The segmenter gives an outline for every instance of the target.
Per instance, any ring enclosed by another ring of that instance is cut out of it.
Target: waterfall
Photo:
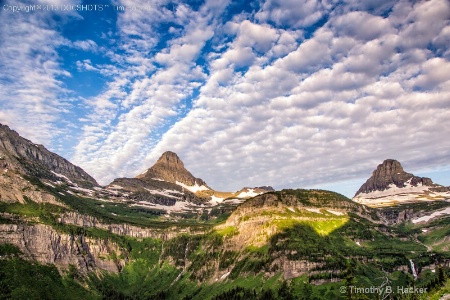
[[[189,249],[189,242],[187,242],[184,255],[184,265],[183,269],[178,275],[176,278],[170,285],[171,286],[180,279],[183,274],[185,273],[187,265],[187,256]]]
[[[409,259],[410,263],[410,265],[414,279],[415,280],[417,280],[418,275],[417,274],[414,263],[411,259]]]

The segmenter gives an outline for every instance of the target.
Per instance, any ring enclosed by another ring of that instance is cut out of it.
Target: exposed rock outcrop
[[[117,178],[106,187],[109,189],[113,189],[124,192],[128,194],[127,198],[134,201],[141,202],[145,202],[167,206],[174,206],[176,202],[180,201],[198,204],[202,204],[209,201],[209,196],[198,192],[202,191],[213,192],[202,179],[196,178],[185,168],[183,163],[179,158],[175,152],[166,151],[151,168],[134,178]]]
[[[0,168],[9,170],[13,170],[21,174],[43,178],[48,178],[58,180],[58,174],[66,177],[73,182],[83,187],[89,187],[98,186],[96,180],[79,167],[74,165],[67,160],[60,156],[47,150],[44,146],[35,144],[28,140],[22,137],[16,132],[10,129],[8,126],[0,124]]]
[[[12,203],[15,202],[26,203],[26,198],[31,199],[35,202],[40,203],[48,203],[60,206],[66,207],[64,204],[57,200],[55,196],[45,191],[39,189],[19,174],[13,171],[9,170],[7,172],[3,172],[3,174],[0,174],[0,202]]]
[[[74,212],[69,212],[61,215],[58,221],[64,224],[69,224],[84,227],[102,229],[118,235],[124,235],[137,238],[155,238],[163,240],[171,239],[181,233],[196,234],[203,234],[205,230],[194,230],[189,227],[182,228],[176,227],[163,229],[151,228],[146,228],[130,225],[125,223],[119,224],[108,224],[100,222],[97,218],[90,216],[81,214]]]
[[[75,265],[80,272],[85,273],[90,271],[103,270],[111,272],[118,272],[125,263],[123,259],[118,259],[122,251],[118,245],[108,240],[104,240],[89,238],[83,235],[72,235],[55,231],[52,227],[46,225],[40,224],[29,225],[25,224],[0,224],[0,240],[4,243],[9,243],[15,245],[24,253],[27,258],[32,259],[45,264],[53,264],[62,269],[66,269],[71,265]],[[114,251],[115,255],[115,260],[111,259],[111,255]]]
[[[145,172],[137,176],[136,178],[144,179],[158,179],[173,183],[179,182],[188,186],[207,186],[205,182],[202,179],[194,177],[184,166],[183,162],[180,159],[176,153],[169,151],[165,151],[162,155],[154,165],[149,169]]]
[[[282,270],[284,279],[290,279],[295,278],[301,276],[305,274],[310,274],[308,275],[314,274],[314,270],[324,265],[323,263],[313,262],[306,260],[290,260],[284,255],[274,260],[271,265],[271,269]],[[276,274],[274,271],[274,274],[270,274],[272,276]]]

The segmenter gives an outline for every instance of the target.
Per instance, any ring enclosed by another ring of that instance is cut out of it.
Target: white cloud
[[[406,2],[408,1],[388,0],[368,0],[364,1],[354,0],[345,0],[346,5],[344,7],[346,11],[355,10],[370,11],[372,14],[377,15],[385,13],[397,3],[400,2]]]
[[[69,44],[67,40],[63,38],[59,32],[51,28],[51,12],[38,12],[32,13],[6,11],[2,9],[0,13],[0,38],[2,46],[0,48],[0,103],[1,107],[0,122],[7,124],[28,138],[38,143],[44,143],[52,147],[52,141],[57,139],[65,130],[56,124],[61,116],[67,113],[71,107],[69,91],[63,86],[62,79],[72,75],[62,68],[57,50],[61,46]],[[7,1],[5,5],[17,5],[17,2]]]
[[[449,5],[447,0],[415,1],[265,1],[257,12],[244,12],[230,17],[225,11],[229,1],[211,0],[195,9],[187,4],[156,0],[145,10],[128,10],[118,13],[117,32],[105,33],[104,37],[114,46],[104,49],[88,38],[68,42],[37,15],[30,19],[3,14],[0,23],[22,38],[13,40],[0,30],[5,48],[0,50],[0,60],[6,67],[0,82],[8,87],[0,90],[2,105],[0,120],[21,126],[19,132],[50,139],[59,117],[73,105],[59,99],[67,93],[60,78],[71,75],[61,68],[58,51],[60,45],[103,54],[110,64],[83,57],[74,65],[81,71],[99,72],[108,81],[99,94],[77,103],[89,114],[76,117],[84,126],[72,159],[105,184],[118,176],[134,176],[152,164],[166,150],[175,150],[194,174],[203,178],[215,189],[236,190],[244,186],[273,184],[276,188],[318,186],[332,182],[364,181],[376,165],[386,158],[396,158],[411,169],[448,165],[450,144],[443,136],[450,136],[450,98]],[[143,4],[136,0],[115,1],[117,5],[138,6]],[[20,105],[15,105],[10,99],[20,99]],[[20,27],[8,25],[15,20]],[[19,119],[26,114],[27,120]]]
[[[362,12],[343,12],[346,16],[333,15],[325,26],[290,52],[266,66],[260,65],[256,59],[245,74],[234,73],[222,62],[228,51],[211,63],[213,70],[196,103],[196,108],[167,132],[146,160],[150,164],[163,150],[177,150],[193,173],[204,178],[214,188],[232,190],[240,187],[242,181],[247,185],[275,184],[277,188],[286,187],[319,186],[325,183],[354,180],[359,176],[369,176],[372,169],[384,159],[393,157],[414,168],[427,164],[437,166],[449,159],[450,144],[439,137],[450,134],[447,129],[450,124],[449,105],[448,62],[445,58],[433,57],[434,53],[424,48],[417,48],[399,53],[405,29],[397,24],[398,7],[393,10],[392,20]],[[403,8],[406,15],[416,15],[421,5]],[[425,37],[428,42],[437,41],[436,35],[429,33]],[[441,23],[438,34],[445,38],[445,30]],[[415,91],[416,86],[429,89],[426,93]],[[234,32],[239,33],[239,26],[234,26]],[[275,42],[269,52],[277,47]]]
[[[91,60],[89,59],[84,59],[86,60],[76,62],[77,69],[80,73],[81,72],[85,70],[88,71],[92,71],[101,72],[101,70],[93,66]]]
[[[89,40],[81,40],[73,42],[73,45],[77,48],[79,48],[85,51],[89,51],[94,52],[98,51],[98,46],[96,42],[88,39]]]
[[[300,27],[308,26],[313,24],[320,20],[326,12],[331,7],[320,1],[314,0],[266,0],[255,17],[261,21],[272,21],[281,26]]]
[[[281,59],[276,64],[281,68],[290,70],[294,72],[305,73],[318,69],[331,62],[330,44],[333,36],[331,31],[326,30],[318,30],[314,36],[314,37],[303,42],[297,49]]]
[[[419,2],[412,7],[404,18],[399,19],[397,22],[402,22],[400,36],[402,42],[402,46],[406,48],[412,48],[425,47],[441,32],[444,27],[449,26],[450,12],[450,3],[445,0],[435,0],[433,1]],[[403,14],[402,17],[405,15],[404,10],[402,10]]]
[[[244,47],[242,48],[234,48],[229,50],[223,55],[223,59],[237,67],[242,67],[251,65],[255,59],[255,55],[250,47]]]
[[[273,52],[273,56],[277,58],[280,57],[284,56],[297,48],[298,44],[297,45],[297,40],[301,35],[297,32],[283,31],[285,32],[282,32],[277,42],[277,44],[270,50]]]
[[[336,34],[341,35],[350,36],[354,38],[366,41],[371,40],[377,38],[382,35],[393,31],[389,20],[381,17],[372,15],[366,12],[358,11],[354,11],[337,17],[331,22]]]
[[[432,89],[450,80],[450,62],[442,58],[436,57],[426,61],[422,66],[422,73],[416,78],[412,79],[414,86],[421,88],[428,89]]]
[[[239,47],[253,47],[256,51],[261,52],[267,52],[272,47],[274,42],[278,39],[278,33],[274,29],[269,26],[265,25],[261,25],[255,24],[245,19],[239,26],[239,33],[235,44]]]
[[[157,23],[152,16],[137,15],[138,19],[132,19],[126,15],[122,15],[118,22],[120,29],[124,30],[124,43],[122,47],[134,57],[136,61],[131,61],[129,55],[116,58],[120,61],[124,61],[118,74],[122,81],[115,80],[105,93],[92,99],[96,111],[92,114],[91,119],[99,125],[94,128],[85,126],[84,134],[77,148],[73,159],[97,176],[102,183],[107,183],[116,177],[126,175],[131,170],[138,172],[142,167],[141,161],[154,145],[158,137],[157,133],[160,128],[166,126],[169,119],[177,116],[183,109],[183,101],[189,97],[198,86],[198,81],[204,79],[205,75],[200,67],[195,65],[195,61],[199,56],[204,45],[213,35],[212,24],[215,14],[222,4],[218,6],[207,2],[204,7],[198,11],[193,11],[189,6],[179,4],[174,15],[166,11],[164,17],[184,26],[179,37],[170,40],[167,48],[163,49],[154,55],[150,54],[146,55],[156,42],[155,36],[143,51],[133,51],[136,41],[128,36],[130,31],[137,30],[135,22],[142,22],[145,17],[148,24],[144,35],[139,28],[139,35],[144,36],[156,30],[151,26]],[[149,68],[153,67],[153,62],[163,65],[147,75]],[[136,72],[135,66],[142,68],[149,67],[143,72]],[[94,149],[85,150],[94,143],[99,146]],[[104,109],[99,106],[103,103],[107,105]],[[103,132],[99,135],[98,128],[102,128]],[[121,93],[127,88],[131,92]],[[144,65],[137,63],[144,60]]]

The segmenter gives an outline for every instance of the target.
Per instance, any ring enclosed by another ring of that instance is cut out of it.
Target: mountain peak
[[[400,162],[394,159],[385,159],[382,164],[378,165],[376,170],[374,171],[373,172],[372,176],[383,177],[400,173],[400,174],[405,172]]]
[[[165,151],[153,166],[143,173],[135,177],[141,179],[162,180],[173,183],[179,183],[183,184],[187,186],[206,186],[206,183],[202,179],[194,177],[184,166],[184,164],[175,152],[169,151]]]
[[[168,167],[177,168],[184,168],[184,164],[183,163],[176,153],[171,151],[165,151],[157,161],[156,164],[164,165]]]
[[[376,170],[373,171],[372,175],[361,187],[355,195],[356,196],[362,193],[368,193],[378,191],[383,191],[388,189],[394,185],[398,188],[403,188],[407,185],[416,186],[420,185],[425,186],[432,186],[434,185],[430,178],[420,177],[414,175],[410,173],[405,172],[402,166],[399,161],[392,159],[385,159],[383,163],[377,166]]]

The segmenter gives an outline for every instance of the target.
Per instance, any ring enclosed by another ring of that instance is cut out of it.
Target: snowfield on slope
[[[447,207],[446,209],[438,211],[435,212],[430,215],[420,217],[412,220],[412,221],[414,224],[424,222],[428,222],[429,220],[442,215],[450,215],[450,207]]]
[[[358,203],[373,207],[381,207],[392,206],[400,203],[404,203],[422,201],[431,201],[449,199],[450,197],[450,192],[438,192],[430,191],[430,187],[419,184],[417,187],[410,184],[411,179],[406,182],[405,187],[399,188],[394,184],[390,184],[388,189],[381,191],[374,191],[367,193],[362,193],[354,197],[352,200]]]
[[[255,192],[254,189],[248,189],[248,191],[244,192],[242,192],[235,197],[240,198],[247,198],[254,197],[262,193]]]
[[[209,190],[209,188],[203,185],[201,186],[199,186],[196,182],[194,186],[189,186],[180,182],[176,181],[176,184],[194,193],[199,192],[197,191]]]

